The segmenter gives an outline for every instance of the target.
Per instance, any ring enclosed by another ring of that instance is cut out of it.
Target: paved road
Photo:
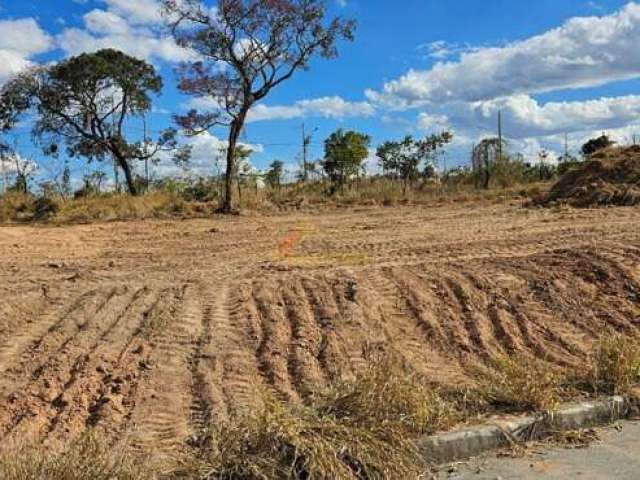
[[[624,423],[621,430],[607,429],[600,432],[601,439],[588,448],[571,450],[559,448],[550,448],[522,458],[497,458],[493,455],[473,460],[467,463],[455,465],[455,471],[443,471],[438,478],[444,480],[536,480],[540,479],[559,480],[577,479],[584,480],[601,480],[605,479],[626,480],[640,480],[640,423]]]

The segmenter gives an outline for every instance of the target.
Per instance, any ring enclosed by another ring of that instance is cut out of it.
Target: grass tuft
[[[539,359],[522,355],[516,355],[509,358],[503,358],[492,361],[490,365],[477,368],[479,394],[491,405],[504,409],[516,411],[553,411],[559,406],[564,382],[563,377],[553,366]]]
[[[311,408],[288,406],[271,396],[265,395],[262,408],[237,416],[230,422],[217,426],[210,435],[207,447],[196,463],[190,462],[183,475],[205,479],[241,479],[252,480],[277,478],[282,479],[362,479],[417,478],[421,470],[419,457],[415,448],[400,429],[389,426],[366,427],[340,420]]]
[[[634,388],[640,385],[640,342],[637,338],[625,336],[618,334],[604,335],[597,341],[589,360],[589,365],[585,383],[597,394],[615,395],[633,393]]]
[[[150,473],[148,465],[143,464],[142,460],[128,456],[123,448],[115,448],[105,445],[98,436],[92,433],[88,433],[80,439],[70,444],[60,453],[53,453],[46,448],[29,446],[13,451],[5,453],[0,457],[0,479],[5,480],[141,480],[156,478]]]
[[[327,394],[320,407],[321,411],[340,420],[363,426],[390,427],[400,429],[410,433],[419,434],[432,433],[447,427],[454,423],[458,415],[456,405],[440,393],[438,388],[429,385],[408,369],[398,357],[386,356],[372,362],[354,381],[340,382]]]

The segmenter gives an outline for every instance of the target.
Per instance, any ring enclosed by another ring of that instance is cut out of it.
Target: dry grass
[[[596,342],[588,363],[588,367],[583,384],[596,394],[616,395],[620,394],[627,395],[632,394],[634,389],[640,384],[640,342],[638,338],[625,336],[617,333],[604,336]]]
[[[8,194],[0,198],[0,221],[7,222],[22,222],[45,221],[61,224],[70,223],[84,223],[96,221],[129,220],[153,218],[192,217],[212,216],[217,206],[213,203],[203,203],[186,201],[176,193],[158,191],[136,197],[123,194],[114,194],[65,200],[54,198],[37,198],[33,196],[15,193]]]
[[[127,455],[124,448],[115,448],[105,445],[96,434],[89,433],[70,445],[61,452],[56,454],[40,446],[36,447],[28,446],[0,456],[0,479],[6,480],[142,480],[155,478],[150,467],[141,460]]]
[[[188,473],[203,478],[232,479],[265,479],[272,478],[295,479],[361,479],[418,478],[424,467],[412,440],[418,434],[434,431],[450,423],[456,415],[455,408],[413,375],[395,358],[386,356],[353,380],[341,382],[313,406],[297,407],[286,405],[265,392],[260,406],[248,413],[238,415],[225,425],[213,427],[195,469]]]
[[[399,183],[391,180],[374,178],[365,180],[334,193],[329,193],[329,185],[321,182],[304,185],[298,184],[285,185],[279,189],[247,189],[237,203],[239,208],[244,211],[270,213],[282,211],[342,208],[354,206],[433,205],[455,203],[499,203],[524,199],[546,187],[542,184],[533,184],[505,189],[478,190],[469,185],[450,185],[428,184],[418,185],[405,191]],[[129,220],[153,218],[194,218],[213,215],[218,205],[217,197],[200,202],[178,191],[166,190],[157,190],[134,198],[125,194],[107,194],[63,200],[58,197],[39,198],[35,196],[12,192],[0,197],[0,222],[25,222],[44,221],[61,224],[70,223],[86,223],[96,221]]]
[[[492,405],[503,410],[522,411],[551,411],[556,409],[559,405],[566,379],[558,370],[551,365],[539,359],[522,355],[514,355],[514,356],[493,361],[490,366],[477,368],[479,395]]]
[[[366,427],[321,413],[312,408],[287,406],[266,394],[262,407],[236,417],[231,422],[215,427],[211,434],[207,447],[197,460],[188,462],[182,472],[191,478],[214,479],[362,479],[417,478],[421,470],[419,458],[414,447],[402,430],[391,426]]]
[[[100,197],[81,198],[60,203],[59,210],[55,217],[55,222],[70,223],[96,221],[123,220],[153,218],[163,218],[179,216],[200,216],[204,214],[210,214],[214,211],[212,207],[185,201],[176,194],[165,192],[155,192],[137,197],[126,195],[111,195]]]
[[[459,412],[456,404],[442,394],[438,388],[429,385],[413,373],[396,357],[391,355],[378,359],[370,364],[355,380],[342,382],[331,389],[319,407],[322,412],[343,421],[367,427],[397,428],[413,434],[431,433],[449,427],[458,420]]]
[[[34,208],[34,200],[31,196],[16,192],[10,192],[0,197],[0,221],[4,222],[15,221],[19,221],[32,216]]]
[[[558,371],[542,360],[522,355],[497,360],[477,370],[477,388],[470,393],[454,389],[444,390],[427,384],[396,356],[385,354],[373,359],[371,365],[353,379],[340,382],[310,406],[292,405],[278,399],[271,393],[264,391],[255,407],[235,414],[229,421],[213,425],[198,449],[169,474],[162,474],[134,457],[127,456],[124,450],[106,448],[96,436],[89,434],[56,455],[41,448],[26,448],[0,457],[0,480],[50,479],[55,480],[117,480],[162,478],[243,480],[290,479],[328,479],[367,480],[397,478],[418,478],[426,469],[413,441],[420,435],[448,429],[457,423],[493,408],[502,411],[552,411],[568,391],[567,385],[589,386],[591,393],[624,394],[630,392],[640,381],[640,345],[636,339],[617,335],[606,335],[596,343],[587,371],[575,383],[575,371]],[[558,439],[579,446],[586,444],[582,435],[558,433]]]

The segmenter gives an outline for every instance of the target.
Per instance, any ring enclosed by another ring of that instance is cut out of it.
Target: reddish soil
[[[472,383],[469,366],[518,351],[542,357],[559,365],[580,365],[592,340],[608,328],[636,334],[640,323],[640,208],[585,210],[522,209],[519,205],[459,206],[352,209],[322,214],[163,222],[131,222],[62,227],[4,226],[0,232],[0,450],[16,442],[33,441],[56,447],[93,426],[115,440],[126,435],[137,450],[168,455],[183,447],[188,439],[231,411],[248,407],[259,390],[266,386],[292,402],[305,402],[340,376],[351,375],[365,366],[373,351],[395,351],[434,382]]]

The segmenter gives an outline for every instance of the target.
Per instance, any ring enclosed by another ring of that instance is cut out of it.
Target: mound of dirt
[[[640,145],[630,147],[616,147],[603,150],[593,155],[590,161],[579,167],[566,173],[552,188],[550,192],[538,203],[547,206],[562,203],[581,208],[600,206],[630,206],[640,204]]]

